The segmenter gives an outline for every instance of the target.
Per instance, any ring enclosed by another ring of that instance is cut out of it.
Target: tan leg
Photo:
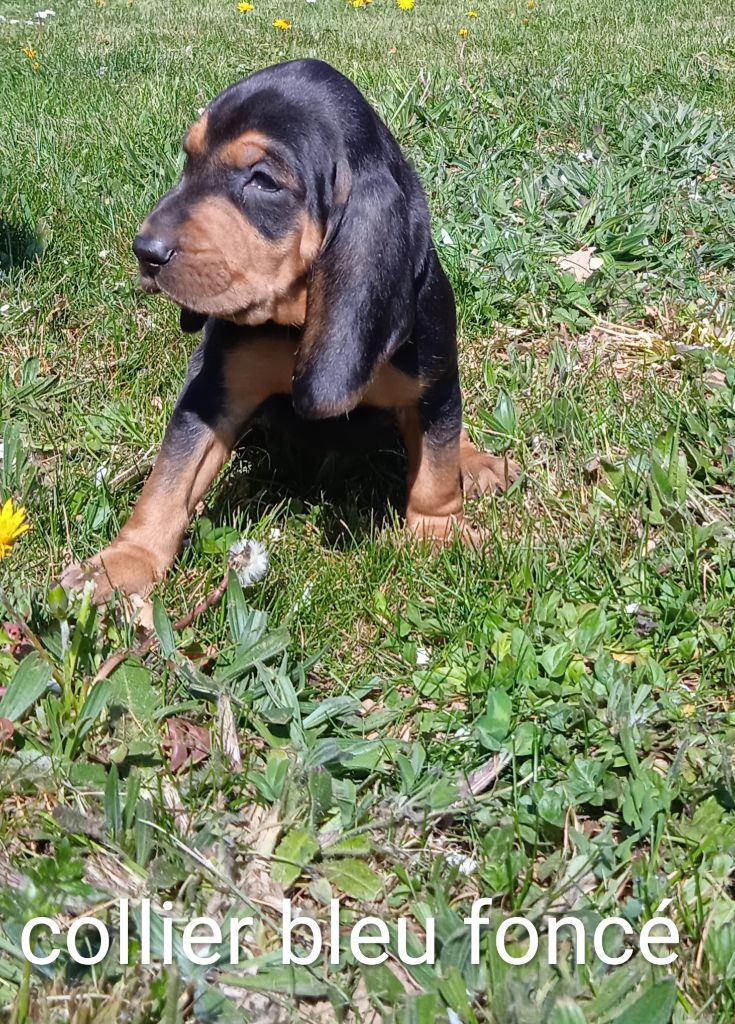
[[[113,589],[146,596],[156,582],[163,578],[178,553],[198,502],[204,497],[218,472],[225,465],[246,423],[261,403],[274,394],[289,393],[297,342],[286,337],[260,336],[244,331],[242,344],[221,346],[213,331],[192,359],[188,378],[166,433],[161,452],[131,516],[114,541],[84,565],[70,567],[61,578],[65,587],[78,586],[88,577],[95,579],[95,600],[100,604],[108,599]]]
[[[408,463],[408,490],[406,520],[409,530],[420,539],[429,540],[436,544],[446,543],[456,538],[478,547],[484,541],[482,532],[472,526],[464,514],[461,482],[460,437],[440,446],[432,445],[430,437],[423,429],[418,408],[400,410],[399,423],[406,448]]]

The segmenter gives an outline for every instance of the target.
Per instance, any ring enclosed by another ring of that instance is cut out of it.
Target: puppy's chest
[[[301,341],[301,331],[297,328],[275,327],[269,324],[262,328],[245,329],[229,326],[209,336],[206,343],[220,368],[227,394],[232,398],[241,396],[243,391],[267,395],[290,394]],[[384,409],[404,408],[415,405],[422,393],[423,384],[420,378],[390,360],[379,366],[372,380],[355,398],[355,405],[364,405]]]

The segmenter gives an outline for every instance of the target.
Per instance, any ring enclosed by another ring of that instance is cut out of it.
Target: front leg
[[[177,556],[196,507],[227,460],[245,426],[257,408],[271,395],[289,392],[298,338],[290,338],[285,328],[280,338],[253,331],[239,331],[233,342],[229,328],[213,323],[191,360],[185,384],[168,427],[158,459],[129,519],[113,542],[84,564],[72,566],[63,574],[61,582],[66,587],[79,587],[88,577],[95,581],[95,602],[107,602],[113,590],[144,596],[163,578]]]
[[[461,467],[461,396],[458,374],[455,367],[424,392],[415,406],[402,409],[398,416],[408,460],[408,490],[406,516],[407,527],[419,538],[441,544],[457,537],[477,547],[482,541],[482,533],[471,525],[464,513]]]

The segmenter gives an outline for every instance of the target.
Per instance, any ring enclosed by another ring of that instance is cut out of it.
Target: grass
[[[478,2],[476,19],[454,0],[419,0],[409,13],[384,0],[359,10],[340,0],[294,3],[257,0],[246,14],[233,3],[67,2],[40,25],[0,23],[0,81],[7,121],[0,140],[0,420],[3,437],[0,495],[26,504],[32,528],[0,566],[6,623],[0,636],[0,719],[0,999],[7,1021],[453,1021],[507,1024],[730,1023],[735,1013],[734,553],[735,335],[735,32],[729,0],[715,0]],[[64,609],[48,587],[66,561],[95,552],[126,519],[182,381],[191,340],[179,335],[175,309],[136,290],[130,244],[137,225],[180,168],[179,139],[202,105],[226,85],[267,62],[318,54],[354,78],[382,113],[422,174],[431,202],[437,244],[458,296],[467,420],[477,440],[524,463],[524,481],[506,500],[479,502],[471,512],[494,536],[483,556],[452,548],[434,558],[400,542],[401,464],[395,453],[313,460],[254,436],[219,481],[156,605],[157,647],[90,685],[104,659],[137,643],[127,610]],[[172,900],[177,926],[195,914],[254,916],[251,970],[194,968],[179,952],[172,967],[119,966],[115,954],[87,969],[66,957],[31,973],[20,952],[20,928],[30,916],[106,916],[116,935],[116,899]],[[591,927],[601,916],[622,915],[638,933],[665,897],[681,935],[672,968],[652,968],[637,951],[625,966],[577,965],[567,946],[555,968],[541,955],[525,966],[505,967],[486,933],[480,965],[472,966],[463,919],[476,896],[494,896],[493,925],[515,912],[544,927],[545,914],[575,912]],[[407,918],[419,941],[427,914],[436,917],[437,965],[362,967],[345,948],[340,965],[284,970],[274,909],[286,893],[305,912],[325,919],[330,896],[340,897],[343,917]],[[266,581],[244,592],[233,582],[224,600],[174,635],[169,628],[222,580],[229,544],[241,534],[264,540],[272,562]],[[554,260],[594,244],[602,267],[579,283]],[[472,798],[462,781],[490,760],[495,781]],[[4,18],[33,21],[34,5],[1,0]],[[293,21],[285,33],[271,27],[276,16]]]

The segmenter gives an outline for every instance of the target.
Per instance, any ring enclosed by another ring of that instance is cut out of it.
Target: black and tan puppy
[[[181,181],[158,202],[133,242],[144,290],[164,293],[182,307],[181,326],[187,332],[204,328],[204,339],[195,352],[158,459],[132,515],[115,540],[84,567],[71,567],[63,582],[77,584],[85,572],[95,575],[97,600],[105,600],[113,588],[145,595],[175,560],[194,511],[257,409],[271,396],[290,393],[296,414],[307,419],[341,417],[362,404],[394,411],[408,454],[407,525],[417,536],[441,542],[458,534],[472,543],[479,538],[463,514],[463,494],[504,489],[518,472],[514,464],[475,449],[462,429],[453,292],[433,247],[427,203],[417,176],[383,122],[352,83],[326,63],[302,59],[264,69],[224,91],[189,130],[183,145],[188,159]]]

